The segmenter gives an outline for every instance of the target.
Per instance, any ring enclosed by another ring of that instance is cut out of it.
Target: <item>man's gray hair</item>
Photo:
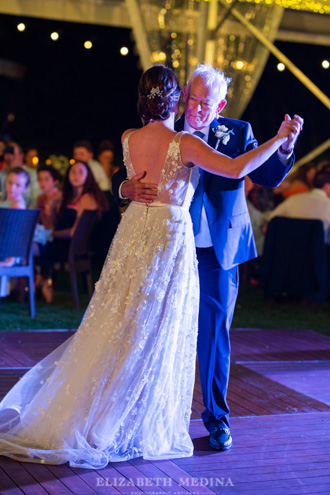
[[[194,78],[198,76],[202,78],[205,84],[208,88],[212,86],[218,87],[219,101],[224,100],[227,94],[228,87],[231,81],[231,77],[227,77],[224,72],[205,63],[199,64],[192,74],[188,82],[187,89],[189,95],[190,87],[191,83]]]

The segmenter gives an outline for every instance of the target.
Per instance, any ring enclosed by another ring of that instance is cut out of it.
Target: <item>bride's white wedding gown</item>
[[[158,187],[159,201],[148,206],[132,202],[124,214],[112,244],[94,293],[78,331],[58,348],[35,366],[13,387],[0,404],[0,454],[24,461],[55,464],[68,462],[73,466],[89,468],[102,468],[110,461],[122,461],[141,456],[147,459],[166,459],[193,455],[193,446],[188,433],[195,373],[195,368],[199,290],[194,240],[189,207],[198,179],[198,168],[185,168],[180,157],[180,142],[182,133],[178,133],[170,144]],[[135,174],[129,152],[129,135],[124,142],[124,158],[129,178]]]

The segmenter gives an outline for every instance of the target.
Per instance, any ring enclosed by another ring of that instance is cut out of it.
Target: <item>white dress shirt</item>
[[[210,231],[209,229],[207,216],[205,208],[203,203],[201,211],[200,224],[200,229],[198,233],[195,237],[195,241],[196,247],[209,247],[214,246],[211,237]],[[208,139],[209,131],[209,126],[198,130],[204,134],[203,140],[207,143]],[[184,130],[192,134],[197,130],[192,128],[185,119]]]
[[[282,216],[291,218],[310,219],[317,219],[322,221],[324,226],[326,243],[330,245],[330,199],[323,189],[315,188],[307,192],[294,194],[278,205],[270,214],[268,219],[269,221],[276,216]]]
[[[103,167],[102,166],[98,161],[94,159],[89,159],[88,164],[99,187],[102,191],[109,191],[110,189],[110,182]]]

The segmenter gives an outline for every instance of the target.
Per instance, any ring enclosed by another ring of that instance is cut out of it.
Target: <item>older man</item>
[[[210,446],[217,450],[228,450],[233,445],[229,424],[229,409],[226,398],[228,385],[230,365],[230,342],[229,333],[238,291],[238,265],[257,256],[244,190],[244,180],[227,179],[207,172],[200,171],[200,181],[191,206],[200,276],[200,303],[198,349],[199,367],[205,411],[201,414],[206,428],[210,433]],[[178,120],[175,127],[177,131],[184,130],[198,135],[212,147],[231,157],[235,157],[257,146],[250,124],[246,122],[224,118],[216,121],[216,115],[220,113],[226,104],[226,97],[229,80],[224,74],[208,65],[201,65],[193,73],[184,91],[185,109],[184,115]],[[302,119],[295,115],[294,120],[296,130],[273,156],[257,170],[250,174],[251,181],[265,186],[276,187],[288,173],[294,162],[293,147],[302,125]],[[128,181],[123,182],[123,177],[118,173],[113,179],[113,191],[115,197],[145,202],[152,201],[157,198],[157,185],[142,182],[143,173]]]

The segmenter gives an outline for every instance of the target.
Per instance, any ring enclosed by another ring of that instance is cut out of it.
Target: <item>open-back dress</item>
[[[0,454],[22,461],[55,464],[68,462],[73,466],[96,469],[106,466],[109,461],[122,461],[141,456],[146,459],[168,459],[193,455],[193,445],[188,433],[195,373],[199,289],[194,240],[189,207],[198,179],[198,168],[187,168],[181,161],[180,144],[182,133],[177,133],[169,145],[158,188],[158,201],[149,205],[132,202],[124,213],[113,241],[92,298],[77,332],[25,374],[0,403]],[[124,159],[129,179],[135,174],[129,151],[129,134],[123,143]]]

